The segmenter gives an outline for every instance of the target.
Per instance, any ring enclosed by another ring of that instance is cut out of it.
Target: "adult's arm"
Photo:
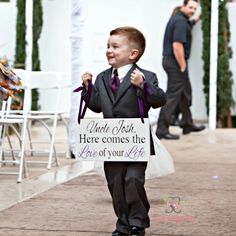
[[[183,43],[177,42],[173,42],[173,46],[172,44],[174,55],[178,64],[180,68],[180,71],[183,72],[186,70],[186,62],[185,58],[184,47]]]

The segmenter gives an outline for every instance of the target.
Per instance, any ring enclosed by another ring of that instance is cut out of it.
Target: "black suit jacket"
[[[158,80],[156,74],[150,71],[145,70],[141,68],[134,64],[127,74],[124,78],[115,96],[113,92],[109,86],[109,80],[111,79],[112,67],[100,73],[97,77],[95,83],[92,87],[92,91],[90,101],[88,105],[88,108],[97,113],[103,112],[104,118],[140,118],[140,114],[138,104],[138,99],[137,94],[141,95],[144,103],[144,118],[148,118],[148,112],[152,106],[152,108],[157,108],[163,106],[166,102],[166,95],[164,91],[158,86]],[[145,78],[144,87],[145,89],[143,90],[131,84],[130,80],[130,76],[132,72],[135,68],[139,69],[143,73]],[[151,154],[154,154],[153,141],[151,137]],[[86,99],[87,91],[83,90],[82,95],[83,99]]]

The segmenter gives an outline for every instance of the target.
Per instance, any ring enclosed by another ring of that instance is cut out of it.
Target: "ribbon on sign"
[[[80,100],[80,101],[78,117],[78,124],[80,124],[81,119],[83,119],[85,115],[86,111],[90,101],[92,90],[92,83],[91,81],[87,81],[89,82],[88,85],[87,95],[85,100],[84,100],[81,95]],[[142,123],[144,123],[144,103],[142,98],[139,94],[137,89],[138,105],[140,116]],[[74,92],[80,92],[86,88],[84,84],[81,85],[83,86],[80,86],[77,88],[72,91]],[[83,105],[83,101],[85,101],[85,103],[84,108]],[[82,110],[83,109],[83,112]]]
[[[88,87],[87,94],[84,107],[82,112],[83,102],[84,100],[81,96],[80,101],[78,117],[78,124],[80,124],[81,119],[83,119],[85,115],[87,108],[88,107],[91,96],[92,90],[92,82],[90,81],[88,81]],[[83,82],[82,86],[79,87],[72,91],[75,92],[79,92],[86,88],[85,87],[84,83]]]

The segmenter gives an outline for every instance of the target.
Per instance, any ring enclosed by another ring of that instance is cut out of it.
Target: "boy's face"
[[[132,49],[128,40],[126,36],[122,35],[111,35],[108,40],[107,49],[106,54],[109,65],[110,65],[113,67],[118,68],[125,65],[133,63],[137,53],[138,53],[136,49]]]

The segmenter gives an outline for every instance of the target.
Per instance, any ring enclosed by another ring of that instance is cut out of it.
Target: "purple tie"
[[[109,84],[109,85],[113,92],[116,92],[118,89],[120,85],[120,81],[118,76],[118,72],[116,68],[113,73],[113,77],[110,79]]]

